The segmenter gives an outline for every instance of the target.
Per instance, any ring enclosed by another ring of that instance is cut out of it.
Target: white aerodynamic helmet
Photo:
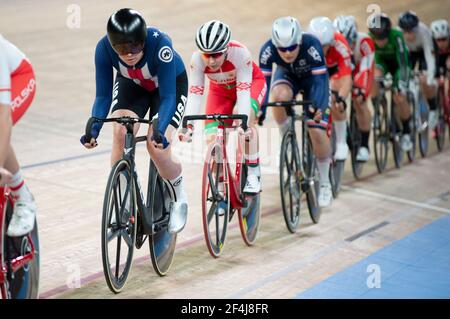
[[[300,44],[302,37],[302,32],[301,27],[297,19],[289,16],[276,19],[273,23],[272,30],[272,34],[271,41],[275,47],[281,47],[286,48],[296,44]]]
[[[433,38],[438,39],[445,38],[449,37],[450,33],[449,28],[449,23],[444,19],[440,19],[432,22],[430,26],[433,36]]]
[[[334,21],[333,20],[333,25],[335,29],[345,36],[350,45],[352,45],[355,41],[357,37],[357,31],[356,20],[354,16],[347,16],[341,15],[337,17],[336,17]]]
[[[329,18],[321,16],[322,17],[317,17],[312,19],[310,23],[308,28],[308,32],[312,34],[318,38],[322,45],[322,46],[331,44],[333,42],[335,29],[334,29],[332,21]]]
[[[231,37],[231,33],[229,27],[224,23],[220,21],[216,20],[211,20],[202,25],[197,31],[196,36],[196,43],[198,47],[202,52],[213,53],[225,51],[229,42]]]

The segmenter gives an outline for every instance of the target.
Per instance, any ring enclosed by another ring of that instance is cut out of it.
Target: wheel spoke
[[[120,235],[120,229],[112,230],[113,229],[109,230],[108,229],[107,236],[107,241],[108,243],[113,240]]]
[[[120,234],[127,246],[130,248],[132,247],[133,243],[131,236],[131,234],[129,234],[126,228],[122,229],[121,228]]]
[[[207,217],[207,221],[208,225],[209,225],[211,221],[213,216],[215,215],[217,208],[217,203],[218,202],[214,201],[211,207],[208,212]]]

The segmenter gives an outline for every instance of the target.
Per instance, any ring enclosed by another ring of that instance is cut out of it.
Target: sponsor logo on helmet
[[[173,58],[173,53],[172,49],[168,46],[163,46],[159,51],[158,55],[160,60],[167,63],[171,62]]]

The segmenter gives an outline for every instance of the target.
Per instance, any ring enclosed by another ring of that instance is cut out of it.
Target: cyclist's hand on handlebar
[[[10,172],[2,167],[0,167],[0,186],[2,186],[6,184],[10,184],[12,181],[13,176],[12,175]]]
[[[263,112],[260,110],[257,115],[257,119],[256,120],[258,125],[261,126],[262,126],[264,121],[266,117],[266,116],[265,112]]]
[[[96,147],[98,144],[95,138],[93,136],[89,142],[88,142],[86,138],[86,135],[83,135],[80,139],[81,144],[87,148],[87,149],[91,149]]]
[[[239,135],[244,136],[247,141],[253,138],[253,129],[250,127],[246,128],[248,129],[244,131],[244,129],[240,126],[239,125],[238,131]]]
[[[94,122],[91,127],[90,130],[90,134],[85,134],[81,136],[80,141],[82,145],[89,149],[95,148],[98,144],[96,140],[98,138],[101,126],[101,124],[97,122]],[[89,135],[91,136],[86,136]]]
[[[314,114],[313,120],[318,123],[320,123],[320,122],[322,118],[322,111],[319,109],[317,109]]]
[[[169,144],[169,143],[163,133],[158,130],[153,130],[153,133],[151,139],[152,142],[154,147],[161,150],[166,149]]]
[[[187,125],[187,128],[183,128],[179,131],[178,136],[180,141],[189,143],[192,142],[192,137],[194,130],[194,128],[192,124],[188,124],[190,125]]]

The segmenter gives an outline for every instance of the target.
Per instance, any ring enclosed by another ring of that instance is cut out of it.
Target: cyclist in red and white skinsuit
[[[334,29],[332,22],[328,17],[317,17],[312,19],[309,25],[308,32],[316,36],[320,41],[322,45],[330,78],[330,84],[331,90],[337,92],[337,97],[332,95],[333,102],[331,107],[332,121],[334,126],[334,130],[336,134],[336,151],[334,155],[336,160],[346,160],[349,150],[346,139],[347,125],[346,120],[345,101],[351,92],[352,86],[352,76],[351,49],[345,37]]]
[[[230,41],[231,34],[227,25],[217,20],[212,20],[201,26],[197,32],[196,42],[200,50],[194,53],[191,60],[190,85],[186,110],[186,115],[200,114],[200,108],[205,85],[205,74],[210,81],[209,92],[206,105],[206,114],[232,114],[236,104],[236,113],[248,115],[248,124],[249,128],[245,134],[249,143],[248,147],[249,151],[245,155],[249,170],[244,192],[249,193],[257,193],[261,191],[258,146],[258,138],[255,123],[259,108],[265,97],[266,91],[266,82],[263,74],[257,65],[252,60],[249,50],[237,41]],[[218,122],[206,122],[206,134],[215,133]],[[192,126],[184,139],[188,141],[193,129]],[[225,124],[231,125],[231,121]]]
[[[11,194],[15,200],[14,212],[7,231],[7,235],[12,237],[25,235],[33,229],[34,225],[36,210],[36,205],[33,197],[25,184],[21,174],[19,165],[11,144],[11,137],[12,127],[24,114],[32,102],[35,92],[36,83],[34,73],[30,63],[24,54],[15,46],[0,35],[0,185],[6,185],[11,189]]]
[[[362,140],[356,159],[363,162],[367,161],[370,155],[368,142],[369,142],[371,123],[371,115],[367,104],[367,100],[371,91],[374,78],[375,58],[375,49],[374,42],[368,34],[357,31],[356,19],[352,16],[338,16],[334,21],[334,25],[337,31],[344,35],[352,49],[354,63],[355,65],[353,72],[353,88],[352,97],[354,100],[357,120]]]

